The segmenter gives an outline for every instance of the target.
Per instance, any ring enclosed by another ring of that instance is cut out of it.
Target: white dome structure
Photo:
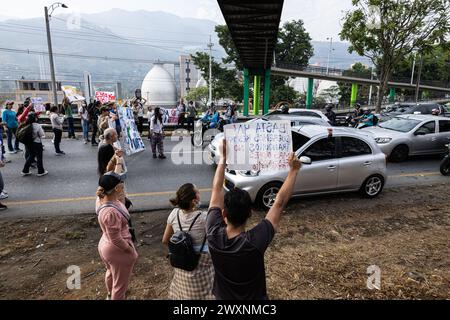
[[[209,86],[208,85],[206,81],[203,77],[204,76],[201,76],[198,81],[196,85],[196,88],[205,87]]]
[[[164,69],[161,64],[155,64],[151,70],[146,76],[143,82],[142,87],[142,97],[147,99],[147,105],[152,106],[175,106],[177,102],[177,91],[175,81],[168,71]]]

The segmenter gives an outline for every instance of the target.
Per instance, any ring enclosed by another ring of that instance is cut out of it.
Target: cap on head
[[[111,191],[119,185],[119,184],[124,182],[124,181],[123,177],[114,172],[109,172],[100,177],[99,182],[99,186],[103,188],[106,192],[110,192]]]

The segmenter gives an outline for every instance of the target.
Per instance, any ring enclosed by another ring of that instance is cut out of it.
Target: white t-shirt
[[[196,211],[189,213],[185,213],[182,209],[175,208],[169,216],[167,224],[172,226],[174,232],[180,231],[177,217],[178,211],[180,216],[180,220],[183,231],[187,232],[190,226],[196,217],[201,214],[193,226],[189,233],[192,238],[195,251],[196,250],[200,250],[206,234],[206,226],[207,212],[200,211]],[[203,252],[207,252],[207,242],[205,245]]]

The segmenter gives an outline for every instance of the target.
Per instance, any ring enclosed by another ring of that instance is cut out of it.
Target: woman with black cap
[[[132,227],[130,214],[123,203],[125,195],[123,177],[115,173],[120,171],[123,164],[121,157],[116,160],[116,171],[107,173],[100,178],[97,193],[97,198],[96,209],[100,226],[102,230],[103,234],[98,246],[99,254],[107,269],[105,280],[108,293],[108,299],[117,300],[124,300],[131,278],[133,268],[137,260],[138,255],[133,243],[135,239]]]

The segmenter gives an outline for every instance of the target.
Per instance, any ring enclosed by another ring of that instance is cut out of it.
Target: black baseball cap
[[[99,179],[99,186],[103,188],[106,192],[113,190],[117,185],[124,182],[124,177],[114,172],[109,172],[105,174]]]

